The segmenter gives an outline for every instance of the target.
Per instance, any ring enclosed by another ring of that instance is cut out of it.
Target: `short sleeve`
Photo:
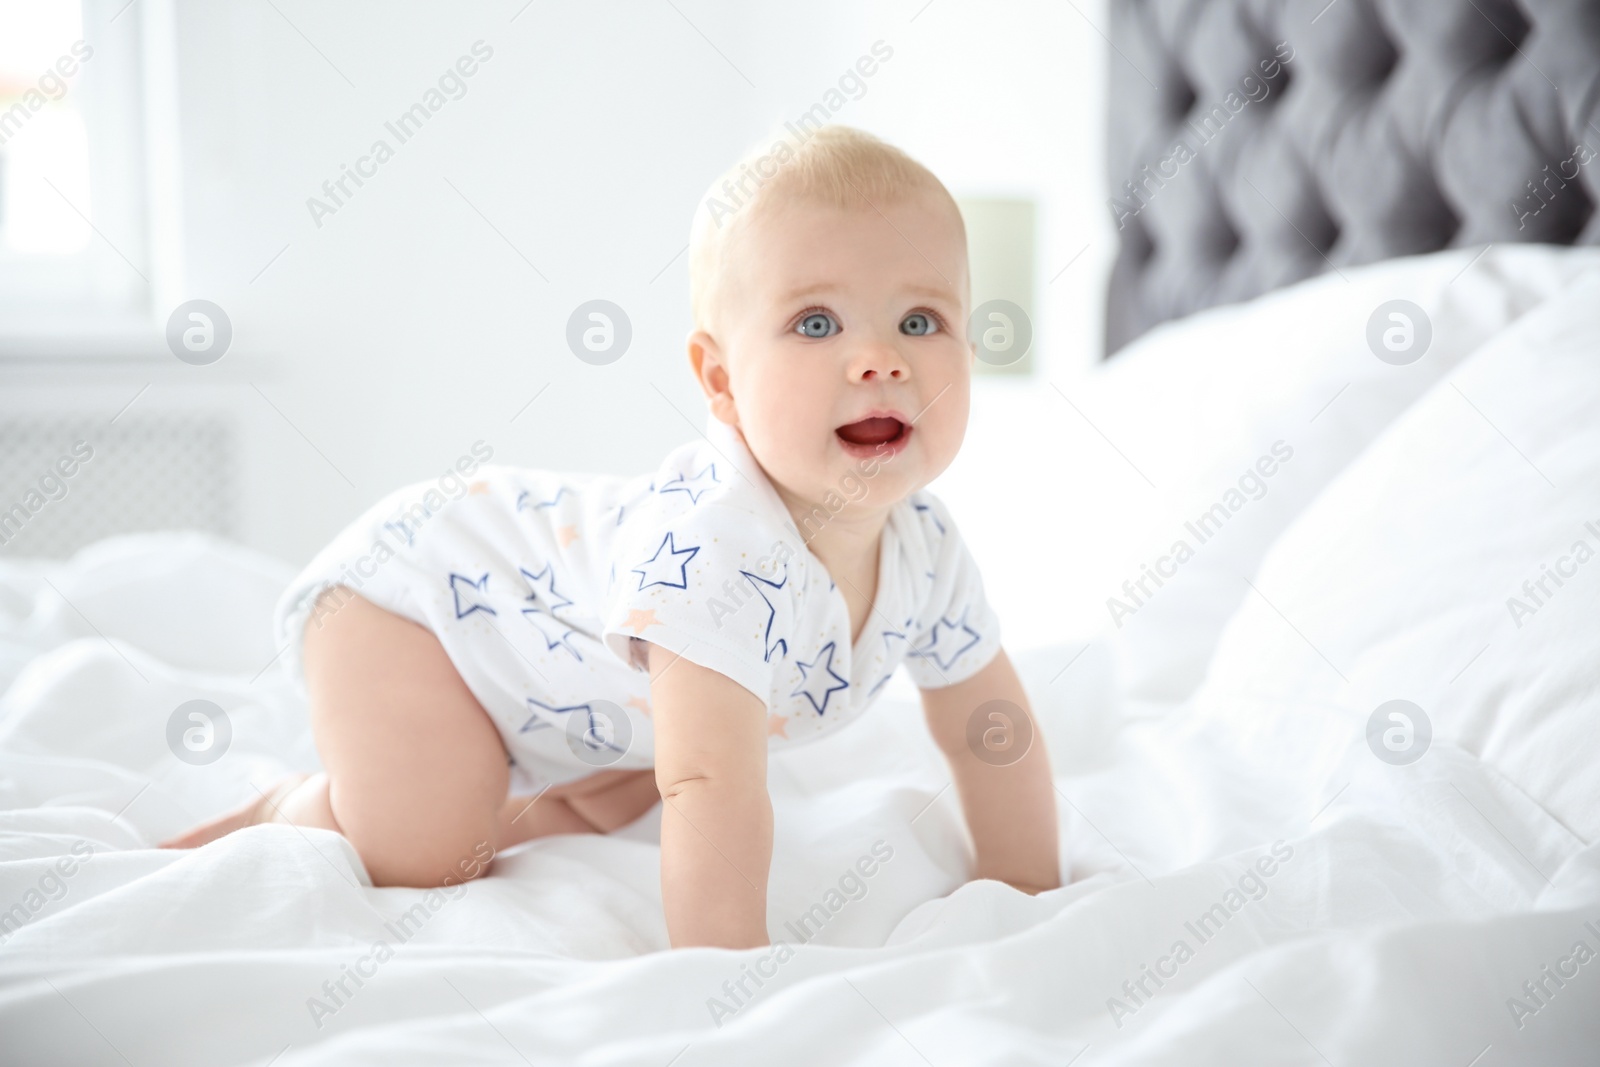
[[[635,527],[617,540],[613,552],[614,576],[607,598],[602,635],[606,647],[626,664],[643,666],[634,656],[635,640],[653,643],[729,678],[770,704],[774,678],[787,653],[796,613],[796,565],[792,541],[775,522],[740,508],[704,501],[667,517],[640,516]]]
[[[986,599],[981,572],[945,506],[930,494],[922,493],[916,506],[933,565],[930,593],[924,610],[918,616],[920,627],[910,643],[904,661],[908,674],[919,689],[938,689],[964,681],[988,665],[1002,647],[999,620]]]

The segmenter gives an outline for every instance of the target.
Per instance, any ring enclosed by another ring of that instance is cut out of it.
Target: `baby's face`
[[[966,336],[968,277],[963,235],[952,207],[929,194],[852,211],[796,201],[763,213],[729,250],[717,338],[699,331],[692,336],[727,373],[702,372],[717,417],[736,426],[791,511],[831,501],[830,512],[848,500],[853,507],[884,511],[930,481],[950,464],[961,445],[968,418],[973,349]]]

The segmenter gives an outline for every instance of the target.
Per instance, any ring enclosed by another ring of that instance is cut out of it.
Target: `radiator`
[[[184,412],[137,413],[137,408],[110,420],[104,414],[0,415],[0,557],[29,556],[66,557],[90,542],[115,534],[176,528],[199,529],[233,539],[240,533],[239,431],[233,417]]]

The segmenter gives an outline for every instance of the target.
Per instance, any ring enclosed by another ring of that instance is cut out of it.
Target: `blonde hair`
[[[838,124],[798,130],[792,125],[752,148],[714,180],[697,209],[691,228],[689,263],[691,312],[695,327],[710,330],[715,316],[715,290],[731,243],[761,211],[781,203],[802,200],[843,209],[870,209],[874,205],[899,202],[919,192],[930,192],[947,202],[965,241],[965,231],[955,199],[932,172],[899,149],[866,132]]]

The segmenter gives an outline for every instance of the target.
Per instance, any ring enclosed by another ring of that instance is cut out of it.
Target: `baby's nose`
[[[855,355],[852,368],[852,377],[857,380],[903,380],[909,376],[909,366],[893,345],[872,343],[863,346]]]

